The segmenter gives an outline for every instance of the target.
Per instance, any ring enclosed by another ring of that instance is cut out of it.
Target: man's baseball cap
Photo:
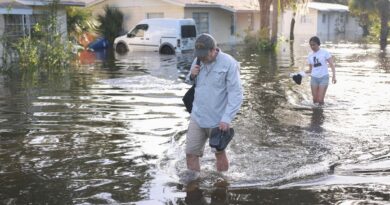
[[[199,35],[196,40],[195,43],[195,53],[194,53],[196,57],[203,57],[207,56],[210,50],[216,47],[216,41],[211,35],[204,33],[200,35]]]

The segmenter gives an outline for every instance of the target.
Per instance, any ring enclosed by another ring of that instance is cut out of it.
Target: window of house
[[[158,18],[164,18],[164,13],[160,12],[162,13],[147,13],[146,17],[147,19]]]
[[[9,14],[5,14],[4,17],[4,27],[5,25],[4,31],[4,35],[8,37],[20,37],[29,35],[29,28],[27,23],[29,19],[28,18],[26,15],[19,15]]]
[[[344,14],[342,12],[340,15],[340,23],[344,23]]]
[[[209,13],[205,12],[194,12],[193,15],[193,19],[195,20],[197,28],[198,33],[209,33]]]
[[[136,26],[131,32],[129,36],[130,37],[144,37],[145,31],[147,31],[148,27],[148,25],[146,24],[140,24]]]
[[[322,23],[325,23],[326,21],[326,14],[322,14]]]

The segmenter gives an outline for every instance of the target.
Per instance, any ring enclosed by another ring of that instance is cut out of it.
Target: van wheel
[[[169,46],[166,45],[164,46],[160,49],[160,53],[162,54],[166,54],[170,55],[174,54],[174,50]]]
[[[121,43],[119,43],[116,47],[116,52],[120,53],[124,53],[128,51],[128,50],[125,44]]]

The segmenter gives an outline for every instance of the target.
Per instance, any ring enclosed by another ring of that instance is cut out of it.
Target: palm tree
[[[279,10],[280,0],[273,0],[272,3],[273,10],[272,15],[272,19],[271,36],[271,44],[273,45],[275,44],[277,40],[277,36],[278,20]]]
[[[260,32],[264,35],[263,37],[268,39],[269,37],[269,29],[270,7],[273,0],[258,0],[260,8]]]
[[[390,6],[389,0],[379,0],[377,3],[377,8],[378,8],[381,21],[380,43],[381,50],[385,50],[387,46],[387,38],[389,31],[388,25],[389,19],[389,4]]]
[[[107,6],[104,9],[105,12],[104,15],[99,15],[98,17],[98,21],[100,24],[97,29],[99,33],[107,39],[111,45],[112,45],[115,39],[115,38],[119,36],[123,30],[122,26],[123,22],[123,19],[124,15],[119,9]]]
[[[79,39],[82,34],[87,32],[91,32],[95,30],[95,23],[92,17],[92,12],[89,10],[76,7],[68,7],[66,8],[67,18],[67,24],[68,34],[76,39]]]

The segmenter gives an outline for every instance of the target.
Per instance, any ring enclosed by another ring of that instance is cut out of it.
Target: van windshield
[[[195,25],[184,25],[182,26],[181,27],[181,37],[184,38],[196,37],[196,29]]]
[[[140,24],[136,26],[131,32],[128,36],[131,37],[144,37],[145,30],[146,32],[148,29],[148,25],[146,24]]]

